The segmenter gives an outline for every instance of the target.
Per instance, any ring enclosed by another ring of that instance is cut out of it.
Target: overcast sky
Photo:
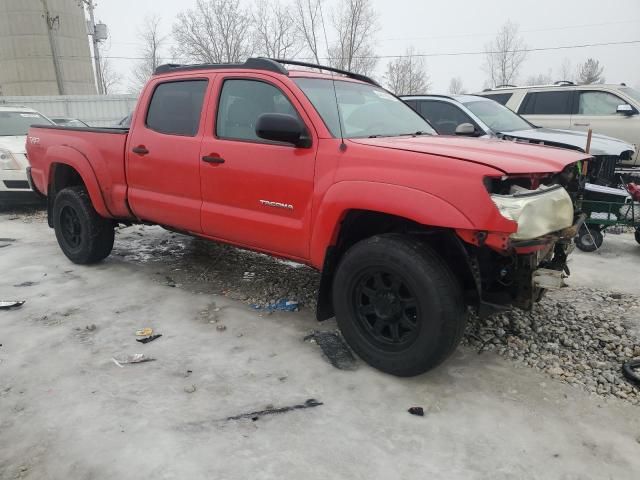
[[[533,1],[493,0],[371,0],[378,14],[379,30],[376,36],[375,48],[378,55],[395,55],[404,53],[406,48],[412,46],[422,54],[432,54],[483,51],[486,43],[490,41],[503,23],[509,20],[517,23],[528,48],[542,48],[583,44],[640,40],[640,0],[539,0]],[[194,5],[197,0],[99,0],[95,17],[108,25],[110,32],[110,57],[135,57],[141,45],[136,35],[146,16],[155,13],[161,17],[163,30],[168,36],[177,13]],[[614,83],[623,82],[640,88],[640,42],[632,45],[601,46],[529,53],[519,76],[520,83],[528,76],[551,71],[553,79],[558,79],[560,65],[566,57],[570,60],[574,67],[589,57],[597,58],[604,65],[606,82]],[[430,56],[426,59],[434,93],[446,93],[451,77],[460,77],[466,90],[472,92],[482,88],[486,80],[486,74],[482,68],[484,55],[465,55],[461,56]],[[136,60],[112,58],[113,67],[124,76],[122,90],[129,88],[128,73]],[[376,78],[381,79],[387,59],[378,62]],[[336,0],[326,0],[324,13],[326,18]]]

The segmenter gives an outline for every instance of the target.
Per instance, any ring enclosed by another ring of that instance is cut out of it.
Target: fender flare
[[[311,265],[322,270],[328,247],[336,243],[342,221],[347,213],[352,210],[369,210],[405,218],[424,225],[454,229],[474,229],[474,223],[457,208],[441,198],[423,191],[398,185],[378,182],[356,181],[344,181],[332,185],[327,191],[322,200],[317,214],[311,239],[310,252]]]
[[[47,196],[51,193],[51,187],[53,183],[54,165],[59,164],[68,165],[76,170],[80,176],[87,190],[93,206],[98,214],[104,217],[111,218],[112,216],[107,207],[94,170],[91,164],[88,160],[82,153],[75,149],[65,145],[60,146],[55,146],[48,149],[45,158],[46,164],[51,166],[48,173]]]

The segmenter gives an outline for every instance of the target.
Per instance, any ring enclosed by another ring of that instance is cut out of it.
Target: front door
[[[196,78],[192,80],[158,82],[147,89],[147,95],[141,99],[139,111],[132,126],[126,154],[127,162],[128,199],[132,210],[136,216],[144,220],[194,232],[201,232],[200,213],[202,200],[200,186],[200,153],[203,131],[201,119],[208,83],[208,79]]]
[[[204,135],[201,152],[202,225],[204,234],[232,243],[278,254],[303,259],[308,258],[311,213],[317,139],[310,122],[299,103],[285,85],[269,76],[255,73],[217,78],[215,92],[221,92],[211,108],[215,109],[209,123],[211,130]],[[305,124],[313,142],[310,148],[299,148],[289,144],[271,142],[257,137],[255,127],[258,117],[266,113],[280,113],[298,116]]]

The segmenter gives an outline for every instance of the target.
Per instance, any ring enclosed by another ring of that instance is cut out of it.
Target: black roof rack
[[[336,68],[328,66],[293,60],[279,59],[270,59],[283,65],[292,65],[299,66],[324,70],[344,75],[350,78],[362,81],[380,87],[380,85],[374,80],[367,76],[360,74]]]
[[[292,65],[306,67],[338,73],[345,76],[378,86],[380,86],[377,82],[367,76],[332,67],[328,66],[298,61],[292,60],[264,58],[264,57],[248,58],[244,63],[210,64],[194,64],[190,65],[176,64],[165,64],[157,67],[154,74],[160,74],[179,71],[186,71],[208,69],[231,69],[236,68],[262,70],[288,75],[288,70],[282,65]]]
[[[493,88],[514,88],[518,87],[516,85],[508,84],[500,84],[502,85],[497,85]]]
[[[263,70],[288,75],[288,71],[279,63],[271,59],[265,58],[249,58],[243,63],[200,64],[166,64],[158,66],[153,74],[160,74],[177,71],[185,71],[207,69],[230,69],[237,68]]]
[[[575,83],[571,81],[565,80],[562,80],[554,82],[554,85],[575,85]]]

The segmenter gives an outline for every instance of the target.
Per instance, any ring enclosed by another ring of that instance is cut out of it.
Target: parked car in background
[[[64,126],[80,128],[86,128],[90,126],[81,120],[76,118],[55,117],[50,119],[56,124]]]
[[[472,95],[426,95],[422,96],[406,96],[400,97],[431,124],[440,135],[486,136],[531,143],[536,143],[585,152],[587,141],[587,133],[576,131],[536,127],[528,121],[502,105],[488,98]],[[633,145],[607,136],[592,134],[590,153],[596,158],[594,174],[604,183],[615,180],[615,163],[630,161],[636,153]]]
[[[594,133],[603,134],[620,139],[635,145],[636,154],[633,158],[622,162],[626,166],[640,166],[640,101],[640,92],[623,84],[600,84],[576,85],[570,82],[558,82],[552,85],[520,87],[508,86],[485,90],[476,94],[490,98],[506,106],[513,111],[523,116],[536,125],[552,128],[585,131],[592,129]]]
[[[47,118],[31,108],[12,106],[0,106],[0,204],[8,204],[31,203],[39,201],[41,197],[35,194],[28,181],[26,171],[28,163],[25,155],[26,151],[25,146],[27,132],[31,124],[46,124],[55,125]]]

